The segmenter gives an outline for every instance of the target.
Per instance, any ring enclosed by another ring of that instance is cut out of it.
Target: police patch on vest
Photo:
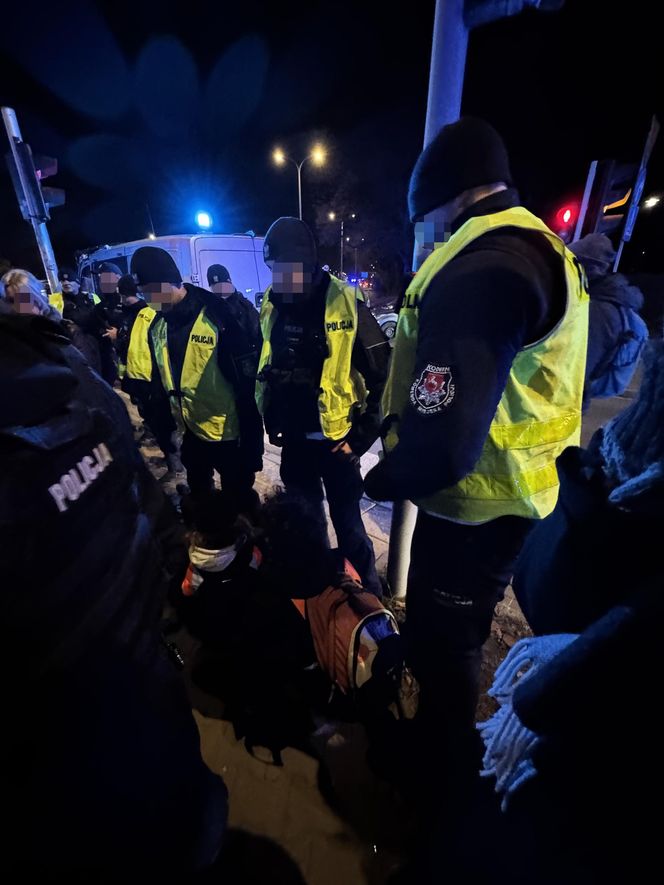
[[[347,319],[349,320],[334,321],[326,323],[326,329],[328,332],[333,331],[340,331],[351,330],[355,327],[352,319]]]
[[[214,336],[209,336],[192,333],[190,341],[194,343],[198,343],[202,344],[211,345],[215,343]]]
[[[418,411],[424,414],[431,414],[439,412],[444,408],[450,406],[455,396],[455,388],[450,367],[442,367],[429,364],[421,374],[419,379],[410,387],[410,398],[412,403]]]

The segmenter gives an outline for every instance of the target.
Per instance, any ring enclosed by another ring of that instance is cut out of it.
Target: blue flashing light
[[[207,229],[211,228],[212,224],[212,218],[209,212],[201,211],[196,213],[196,222],[199,228],[203,229]]]

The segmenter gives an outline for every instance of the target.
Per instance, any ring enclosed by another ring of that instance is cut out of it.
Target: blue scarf
[[[518,685],[528,680],[579,637],[574,634],[561,634],[522,639],[515,645],[495,673],[494,682],[488,693],[501,707],[490,719],[477,725],[486,749],[480,776],[496,778],[495,792],[502,795],[501,809],[505,811],[511,797],[520,786],[537,773],[532,760],[532,754],[540,738],[520,721],[512,705],[514,693]]]

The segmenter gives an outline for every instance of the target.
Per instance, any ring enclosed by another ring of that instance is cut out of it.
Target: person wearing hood
[[[615,396],[621,394],[629,383],[638,363],[648,335],[647,327],[639,314],[643,306],[643,294],[624,275],[611,272],[616,253],[607,235],[597,233],[588,235],[569,246],[583,266],[587,276],[590,299],[588,346],[584,395],[584,410],[589,406],[591,398],[597,396]]]
[[[449,770],[462,768],[464,755],[474,742],[473,728],[483,644],[489,635],[494,609],[510,580],[515,560],[532,526],[553,511],[559,491],[555,460],[565,447],[579,442],[588,317],[588,298],[578,264],[559,238],[523,206],[513,186],[507,151],[499,134],[484,120],[466,118],[442,128],[418,159],[411,177],[408,200],[418,239],[431,224],[435,235],[427,237],[433,248],[408,287],[399,318],[391,367],[383,401],[388,455],[365,477],[366,494],[377,500],[412,500],[419,508],[412,544],[408,588],[408,631],[412,669],[421,686],[419,714],[423,740],[447,746],[441,755]],[[448,237],[436,236],[436,228],[447,228]],[[436,222],[421,220],[431,212]]]
[[[191,492],[196,497],[212,490],[215,470],[219,473],[224,490],[243,495],[254,486],[255,472],[262,469],[263,438],[262,425],[253,397],[258,351],[254,342],[222,299],[205,290],[182,281],[181,274],[168,252],[156,247],[142,247],[132,255],[131,270],[142,292],[158,314],[150,329],[150,345],[156,370],[155,375],[169,399],[173,417],[184,433],[181,454]]]
[[[123,402],[91,369],[57,324],[35,314],[1,313],[0,324],[0,446],[3,468],[0,478],[0,567],[6,658],[21,665],[2,668],[2,693],[14,720],[0,735],[3,794],[13,810],[3,829],[3,868],[13,881],[62,881],[121,882],[130,877],[186,881],[214,862],[222,846],[227,817],[227,794],[223,781],[205,766],[184,680],[161,636],[160,627],[168,588],[181,580],[187,554],[176,515],[140,457]]]
[[[362,489],[360,458],[376,440],[380,425],[380,400],[385,382],[390,349],[376,321],[353,289],[319,268],[316,244],[308,226],[297,218],[283,217],[274,222],[264,239],[264,258],[272,273],[272,284],[266,291],[260,314],[263,337],[256,396],[271,442],[282,447],[281,477],[287,489],[306,498],[316,510],[321,525],[327,526],[323,506],[323,483],[341,553],[354,565],[366,588],[380,596],[383,592],[376,572],[373,547],[363,523],[360,508]]]

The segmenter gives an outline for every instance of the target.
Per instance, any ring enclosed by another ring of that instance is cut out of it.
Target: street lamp
[[[645,200],[644,204],[644,208],[649,209],[654,208],[661,200],[661,198],[657,196],[651,196]]]
[[[299,163],[284,153],[284,151],[278,147],[273,150],[272,156],[274,163],[278,166],[283,166],[288,161],[292,163],[297,168],[298,186],[298,195],[299,217],[302,221],[302,198],[301,171],[303,166],[307,160],[311,160],[316,166],[324,166],[326,159],[326,151],[322,145],[316,144],[312,148],[310,153]]]
[[[349,237],[344,238],[344,227],[345,221],[342,217],[340,220],[340,260],[339,273],[343,274],[344,252],[344,241],[349,243],[350,239]],[[329,221],[334,221],[338,218],[334,210],[327,213]],[[356,216],[355,212],[349,215],[349,220],[355,220]]]

